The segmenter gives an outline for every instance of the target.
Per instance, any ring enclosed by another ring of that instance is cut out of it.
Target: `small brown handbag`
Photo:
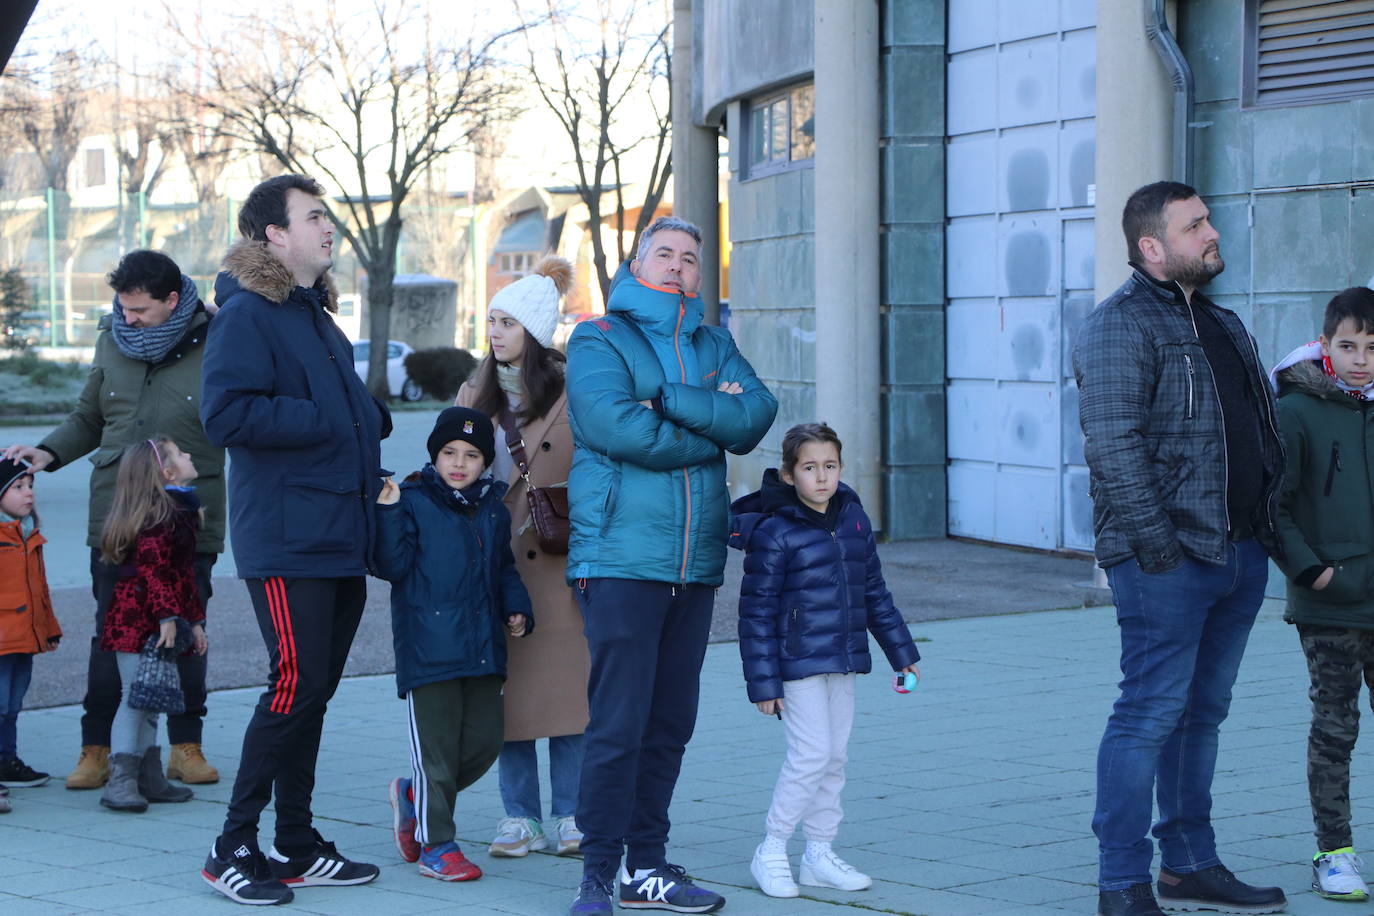
[[[536,532],[541,549],[547,554],[567,555],[569,547],[570,526],[568,492],[567,487],[535,487],[530,478],[524,441],[509,411],[503,410],[500,415],[500,422],[506,437],[507,448],[518,468],[526,486],[526,495],[531,522]]]

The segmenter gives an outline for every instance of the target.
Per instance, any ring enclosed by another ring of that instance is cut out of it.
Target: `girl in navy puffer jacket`
[[[808,842],[800,869],[801,884],[850,890],[869,888],[872,880],[842,860],[830,849],[842,815],[839,801],[854,709],[854,676],[872,671],[867,635],[872,632],[894,670],[917,673],[918,650],[883,580],[871,524],[855,492],[840,482],[841,442],[830,426],[814,423],[792,427],[783,438],[781,471],[767,470],[760,490],[734,502],[731,545],[746,552],[739,607],[739,643],[749,697],[765,715],[778,715],[784,723],[788,749],[766,820],[767,835],[756,851],[750,869],[763,892],[776,897],[798,896],[785,845],[800,822]]]

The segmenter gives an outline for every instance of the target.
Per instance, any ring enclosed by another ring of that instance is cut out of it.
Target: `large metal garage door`
[[[1068,351],[1072,329],[1092,305],[1095,53],[1093,0],[960,0],[948,4],[947,209],[947,395],[949,527],[951,534],[1042,548],[1091,548],[1091,523]]]

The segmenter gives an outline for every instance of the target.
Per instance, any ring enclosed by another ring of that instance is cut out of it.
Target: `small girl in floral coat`
[[[159,648],[176,646],[178,618],[191,624],[193,652],[205,653],[204,610],[199,599],[194,570],[195,538],[202,516],[199,499],[188,485],[198,476],[192,459],[166,437],[141,441],[129,447],[121,459],[114,500],[102,537],[102,560],[120,567],[121,575],[100,638],[100,649],[114,652],[125,691],[112,726],[110,776],[100,803],[114,810],[145,812],[148,802],[185,802],[193,796],[191,790],[170,785],[163,774],[159,747],[155,746],[157,713],[131,708],[128,687],[135,680],[140,654],[150,636],[157,635]]]

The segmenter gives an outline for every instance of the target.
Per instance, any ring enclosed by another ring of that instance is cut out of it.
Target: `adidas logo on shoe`
[[[254,905],[269,905],[291,902],[294,893],[282,883],[274,878],[264,856],[255,849],[243,844],[227,855],[219,855],[219,843],[216,839],[211,849],[201,873],[202,877],[213,889],[239,904]]]
[[[271,872],[282,884],[301,887],[312,886],[344,886],[365,884],[378,877],[380,870],[374,865],[350,861],[338,852],[333,843],[326,842],[315,832],[316,848],[306,855],[296,858],[289,857],[273,846],[268,855]]]

